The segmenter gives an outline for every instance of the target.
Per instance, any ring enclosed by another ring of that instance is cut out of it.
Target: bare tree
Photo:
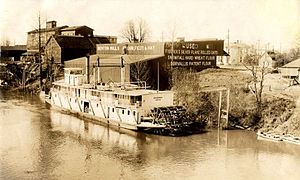
[[[262,116],[262,103],[263,97],[262,97],[264,85],[265,76],[269,73],[268,66],[269,68],[269,64],[266,62],[264,62],[262,66],[258,66],[258,56],[256,55],[252,55],[254,56],[247,56],[245,59],[246,64],[243,65],[247,68],[246,69],[251,73],[252,78],[250,83],[249,84],[249,88],[255,97],[256,103],[256,110],[254,119],[253,124],[254,126],[257,122],[258,123]]]
[[[122,37],[126,39],[129,43],[133,43],[144,42],[149,36],[150,32],[149,27],[145,20],[141,18],[140,17],[137,21],[131,20],[130,20],[126,22],[124,27],[121,32]]]
[[[9,39],[5,38],[3,39],[2,40],[1,45],[6,46],[10,46],[11,45],[11,41]]]
[[[150,65],[148,61],[139,61],[131,65],[130,72],[131,76],[134,81],[144,81],[149,83],[150,77],[150,69],[151,69]]]
[[[3,38],[0,45],[4,46],[8,46],[12,45],[11,41],[7,38]],[[7,62],[8,61],[10,61],[14,58],[10,57],[1,57],[0,55],[0,61]]]
[[[145,41],[149,36],[150,31],[146,21],[141,18],[137,19],[139,20],[130,20],[126,22],[124,27],[121,32],[122,37],[126,39],[129,43],[140,43]],[[130,72],[131,79],[135,81],[144,81],[149,83],[150,77],[150,64],[147,62],[143,62],[137,61],[137,62],[131,65]],[[142,56],[144,55],[139,55],[134,58],[142,59],[143,57]]]

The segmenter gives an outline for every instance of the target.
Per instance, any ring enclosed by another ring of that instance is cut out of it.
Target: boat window
[[[131,102],[135,103],[137,101],[142,101],[142,96],[130,96],[130,98]]]
[[[141,103],[142,99],[142,96],[138,96],[136,97],[138,102],[139,100]]]
[[[73,74],[78,75],[82,74],[82,70],[71,70],[69,74]]]

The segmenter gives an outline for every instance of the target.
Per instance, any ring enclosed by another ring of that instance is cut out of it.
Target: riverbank
[[[34,62],[8,62],[5,66],[1,66],[0,69],[2,73],[0,74],[1,84],[5,84],[5,88],[9,88],[12,91],[21,91],[33,94],[39,94],[40,91],[48,88],[51,86],[50,79],[54,80],[63,78],[63,69],[61,65],[52,65],[52,68],[44,62],[41,69],[42,71],[40,74],[40,65]],[[42,87],[40,87],[40,78],[42,78]]]
[[[217,119],[218,109],[218,93],[214,92],[206,93],[198,93],[202,89],[208,87],[212,88],[223,87],[230,89],[230,99],[229,126],[238,127],[242,129],[254,130],[256,131],[260,129],[268,131],[273,131],[277,130],[280,133],[284,133],[292,131],[298,131],[300,126],[294,126],[294,124],[298,124],[297,115],[294,113],[299,111],[295,111],[296,105],[294,98],[286,91],[288,87],[288,81],[284,79],[277,77],[280,74],[269,74],[266,76],[265,85],[263,96],[262,117],[258,122],[255,118],[255,112],[256,104],[254,95],[248,88],[248,84],[251,79],[251,75],[243,69],[209,69],[196,73],[183,73],[176,76],[181,78],[175,79],[173,89],[176,92],[196,92],[191,94],[183,93],[176,93],[176,100],[181,104],[185,104],[190,111],[198,118],[205,118],[212,121]],[[207,125],[215,126],[214,121]],[[282,93],[285,89],[286,93]]]
[[[293,102],[292,106],[275,106],[275,110],[277,108],[286,108],[285,113],[279,114],[276,115],[278,116],[270,116],[265,118],[265,122],[263,127],[262,125],[261,131],[266,132],[273,132],[279,134],[291,134],[296,136],[300,136],[300,87],[299,85],[297,86],[293,86],[287,87],[283,89],[273,90],[273,92],[268,92],[270,93],[274,96],[276,96],[284,99],[287,101],[291,101]]]

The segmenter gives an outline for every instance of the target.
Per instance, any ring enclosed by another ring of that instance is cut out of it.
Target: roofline
[[[61,26],[53,28],[42,28],[40,29],[42,33],[43,32],[47,32],[51,31],[60,30],[64,28],[65,28],[69,27],[66,25],[65,26]],[[33,33],[38,33],[38,29],[34,29],[36,30],[32,30],[27,32],[28,34]]]
[[[92,30],[93,31],[95,30],[85,25],[81,25],[83,26],[72,26],[61,29],[61,31],[69,31],[67,28],[73,29],[72,28],[76,30],[77,29],[81,29],[79,28],[85,27]]]

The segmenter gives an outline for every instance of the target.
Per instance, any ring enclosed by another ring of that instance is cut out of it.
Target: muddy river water
[[[224,131],[209,130],[205,133],[184,137],[168,137],[152,135],[109,127],[105,125],[91,123],[81,118],[52,109],[35,96],[12,93],[0,90],[0,179],[173,179],[279,179],[300,179],[300,145],[287,144],[283,142],[277,143],[257,140],[254,132],[236,130]]]

